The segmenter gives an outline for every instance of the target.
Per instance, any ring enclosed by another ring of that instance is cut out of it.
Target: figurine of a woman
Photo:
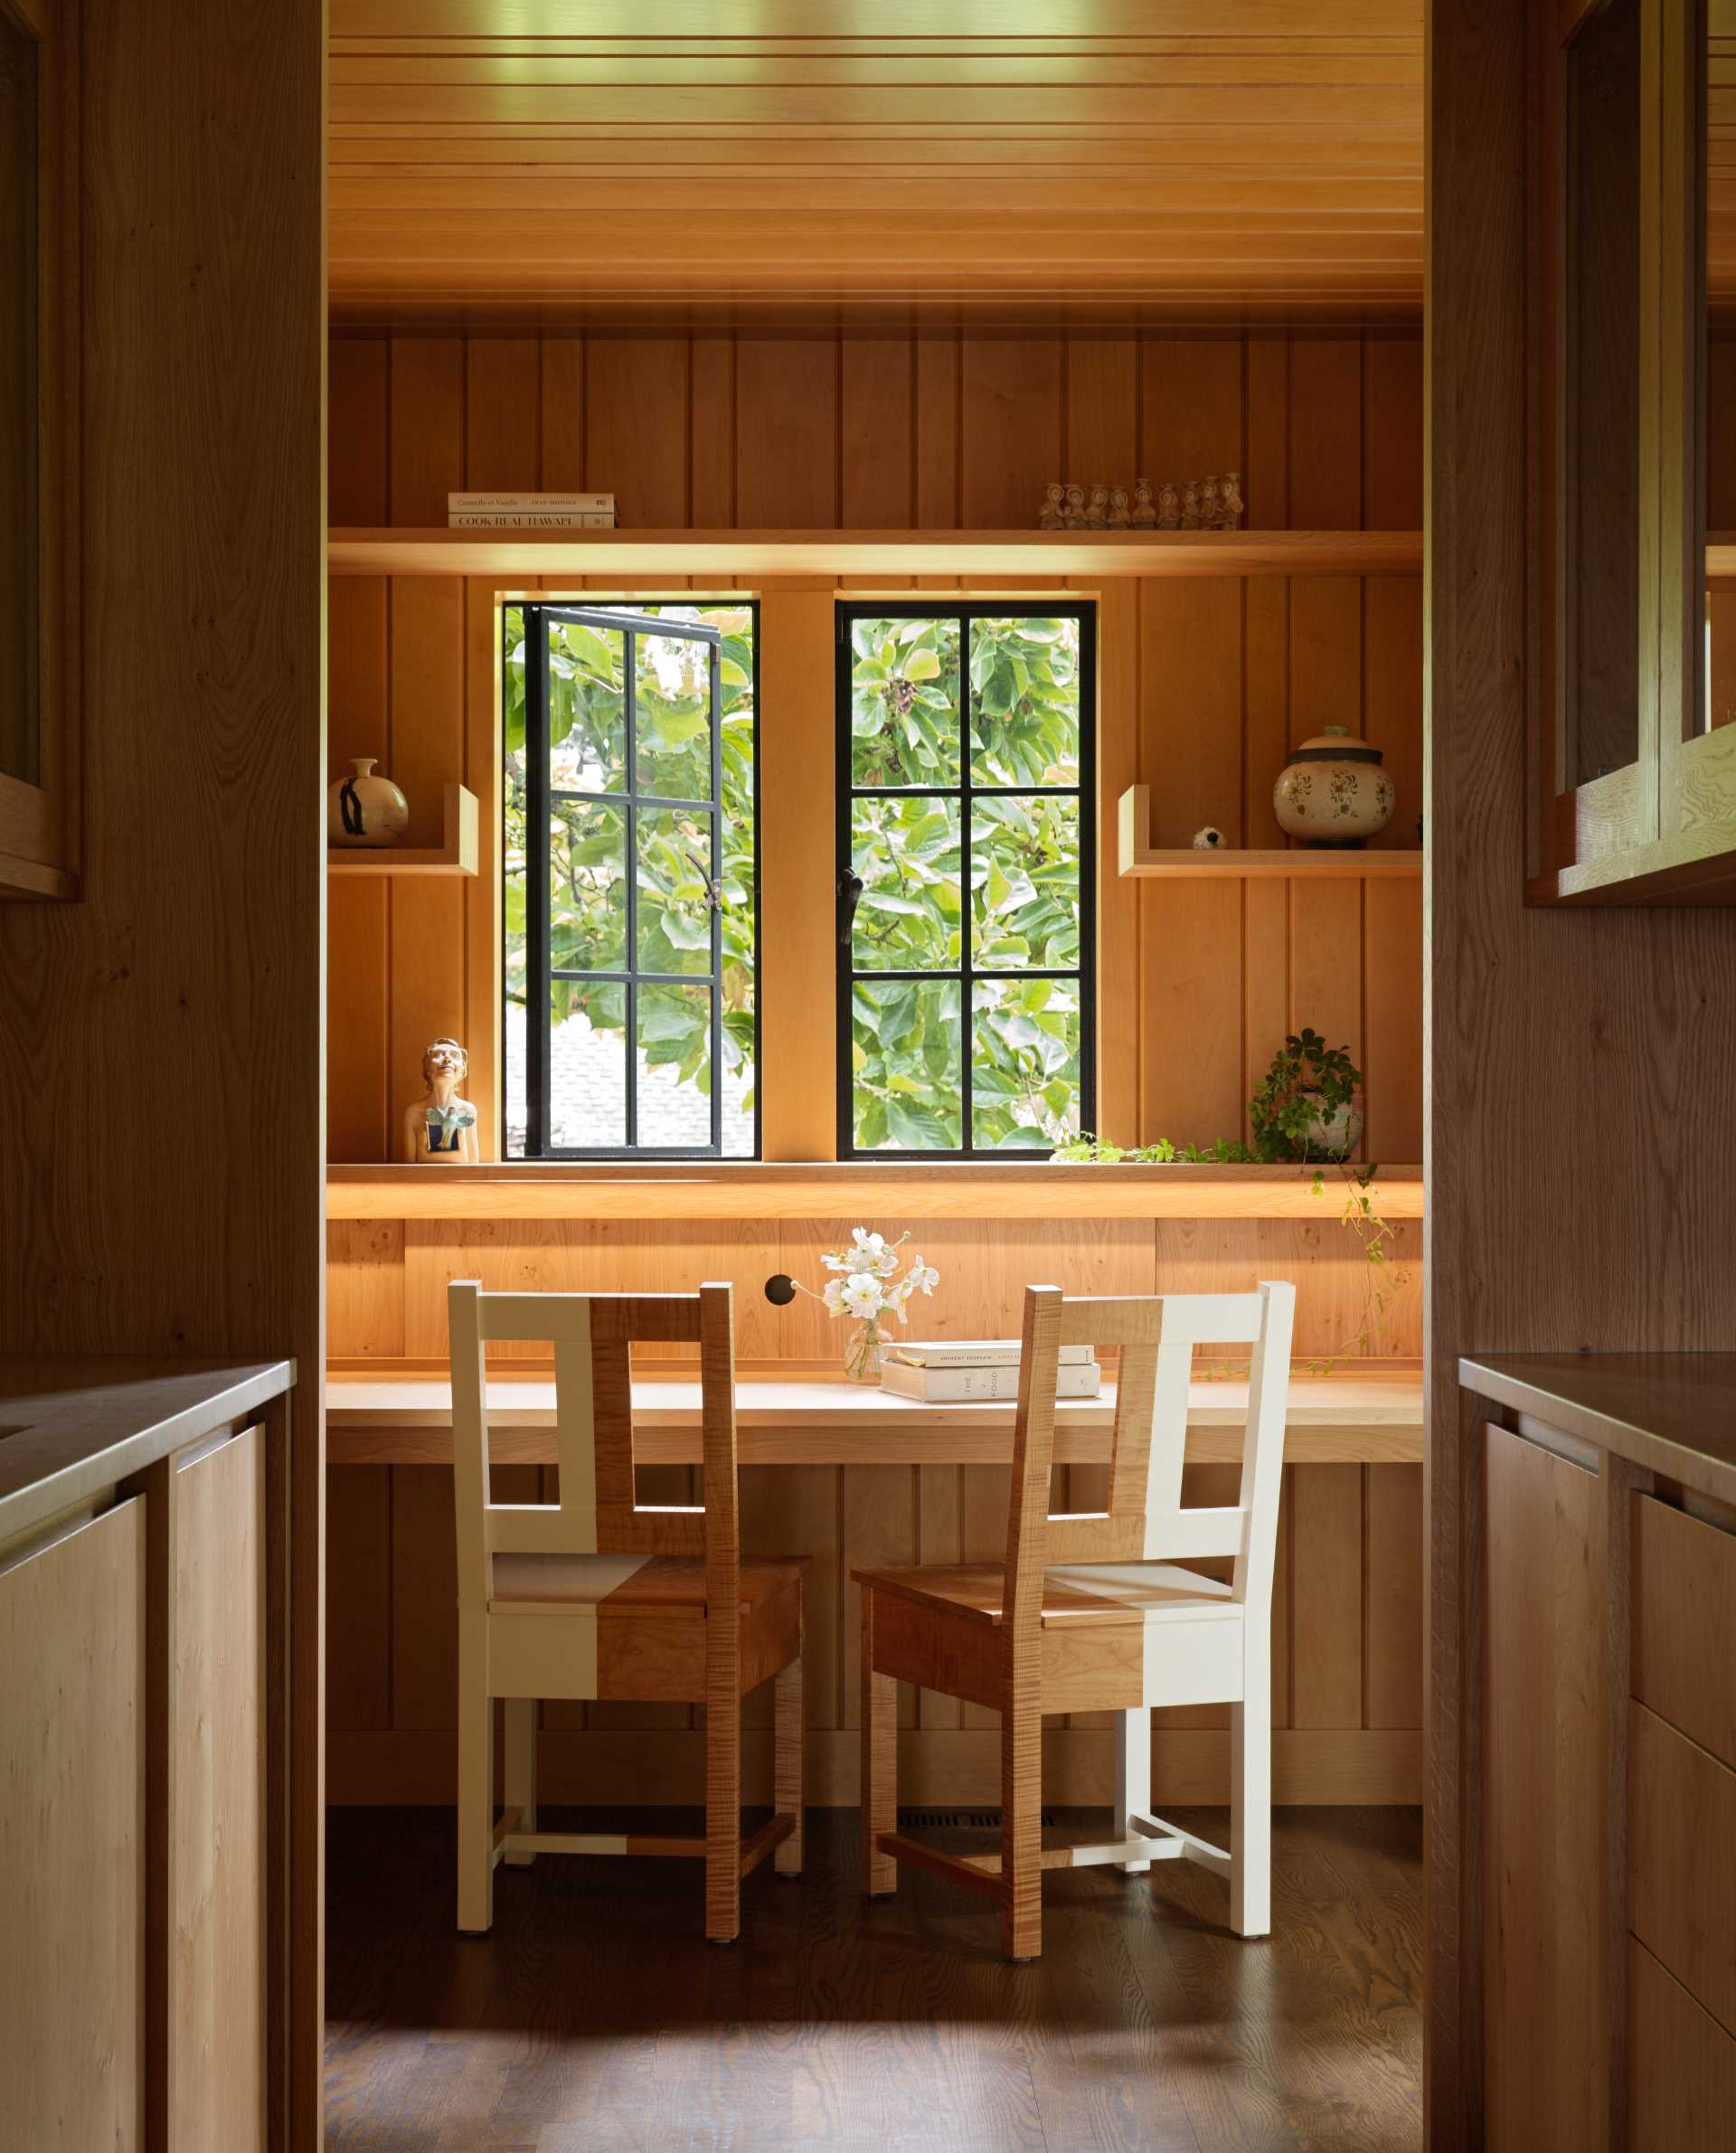
[[[1176,486],[1166,482],[1160,490],[1157,521],[1157,528],[1173,531],[1180,526],[1180,505]]]
[[[478,1163],[476,1109],[458,1092],[467,1073],[467,1053],[455,1039],[443,1037],[431,1043],[423,1056],[422,1072],[426,1089],[423,1098],[406,1108],[402,1126],[402,1157],[406,1163]]]
[[[1095,484],[1090,486],[1086,520],[1088,527],[1094,529],[1108,528],[1109,494],[1107,485]]]
[[[1111,488],[1108,521],[1109,529],[1127,529],[1130,524],[1127,492],[1124,487],[1117,486]]]
[[[1148,479],[1141,478],[1137,481],[1134,492],[1134,504],[1131,513],[1131,526],[1138,528],[1150,528],[1156,526],[1156,514],[1153,505],[1152,488]]]
[[[1061,482],[1050,482],[1045,487],[1045,497],[1039,515],[1039,528],[1055,530],[1064,528],[1066,524],[1065,509],[1065,487]]]
[[[1084,486],[1075,483],[1069,483],[1065,488],[1064,524],[1069,529],[1083,528],[1086,524],[1086,498]]]

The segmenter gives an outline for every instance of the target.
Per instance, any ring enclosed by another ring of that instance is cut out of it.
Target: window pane
[[[551,789],[612,792],[626,789],[624,691],[625,637],[621,631],[592,628],[585,624],[555,622],[549,625],[549,768]]]
[[[555,1149],[618,1148],[626,1143],[625,986],[618,983],[554,981],[551,986],[550,1144]]]
[[[1080,807],[1076,795],[978,797],[972,805],[972,878],[973,964],[985,969],[1067,968],[1080,962]]]
[[[703,641],[642,632],[637,637],[635,663],[637,789],[671,798],[709,800],[712,798],[710,702],[711,645]]]
[[[711,990],[709,986],[640,986],[637,994],[638,1062],[638,1123],[636,1139],[641,1147],[703,1147],[711,1142],[711,1093],[715,1078],[711,1057]]]
[[[640,808],[637,813],[637,968],[645,972],[709,975],[712,969],[712,912],[709,884],[712,854],[712,817],[688,810]]]
[[[550,944],[552,970],[621,970],[626,967],[626,807],[557,799],[552,807],[550,833]]]
[[[961,818],[958,799],[895,796],[858,799],[852,804],[853,862],[863,885],[853,932],[853,963],[860,971],[956,968],[959,962],[961,927]]]
[[[859,619],[852,624],[852,782],[863,786],[956,785],[959,780],[958,620]]]
[[[957,981],[858,982],[853,989],[854,1141],[857,1149],[958,1149],[961,1142],[962,1077],[959,1032],[960,987]]]
[[[971,777],[973,784],[1012,787],[1076,786],[1080,780],[1080,621],[1071,619],[1012,618],[976,620],[970,623]]]
[[[977,982],[973,991],[972,1142],[979,1147],[1045,1150],[1080,1132],[1080,1033],[1079,982],[1071,979]]]

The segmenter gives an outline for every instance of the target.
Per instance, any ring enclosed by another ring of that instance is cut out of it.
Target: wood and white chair
[[[861,1571],[864,1891],[876,1895],[895,1890],[897,1861],[912,1862],[998,1900],[1005,1952],[1020,1960],[1040,1955],[1042,1871],[1109,1862],[1137,1874],[1160,1858],[1189,1858],[1229,1877],[1231,1927],[1245,1937],[1268,1934],[1270,1924],[1270,1616],[1295,1289],[1275,1281],[1249,1293],[1069,1298],[1051,1286],[1026,1291],[1014,1469],[1005,1564]],[[895,1683],[900,1679],[1001,1711],[1003,1845],[999,1856],[948,1856],[897,1831]],[[1226,1851],[1150,1814],[1151,1708],[1228,1701],[1231,1707],[1231,1826]],[[1108,1512],[1078,1516],[1049,1515],[1058,1349],[1079,1343],[1121,1349]],[[1107,1710],[1118,1714],[1116,1820],[1110,1844],[1043,1851],[1040,1839],[1042,1715]],[[1198,1343],[1250,1345],[1249,1410],[1237,1505],[1215,1508],[1181,1506],[1191,1359]],[[1234,1558],[1232,1580],[1223,1584],[1183,1565],[1209,1557]]]
[[[460,1647],[458,1927],[471,1933],[490,1928],[495,1865],[525,1865],[540,1853],[697,1856],[705,1861],[705,1935],[720,1942],[738,1935],[741,1880],[770,1853],[779,1874],[800,1873],[803,1838],[802,1564],[741,1559],[740,1552],[731,1288],[707,1283],[695,1294],[647,1295],[484,1293],[475,1280],[449,1286]],[[538,1832],[534,1783],[535,1702],[542,1698],[666,1701],[704,1704],[706,1832],[703,1838]],[[636,1501],[629,1360],[632,1342],[697,1341],[701,1350],[703,1507],[641,1506]],[[485,1344],[505,1339],[552,1342],[556,1385],[558,1501],[535,1506],[495,1503],[489,1491]],[[746,1690],[775,1679],[774,1816],[743,1844],[741,1830],[741,1702]],[[494,1699],[505,1699],[504,1816],[494,1817]]]

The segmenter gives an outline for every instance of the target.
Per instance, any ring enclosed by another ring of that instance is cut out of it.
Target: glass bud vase
[[[857,1322],[844,1355],[844,1373],[848,1380],[866,1384],[879,1385],[883,1367],[886,1340],[877,1317]]]

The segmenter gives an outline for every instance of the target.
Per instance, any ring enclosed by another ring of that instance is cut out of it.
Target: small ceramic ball
[[[1212,849],[1224,845],[1225,840],[1222,833],[1217,826],[1209,825],[1203,826],[1194,834],[1192,843],[1194,849]]]

